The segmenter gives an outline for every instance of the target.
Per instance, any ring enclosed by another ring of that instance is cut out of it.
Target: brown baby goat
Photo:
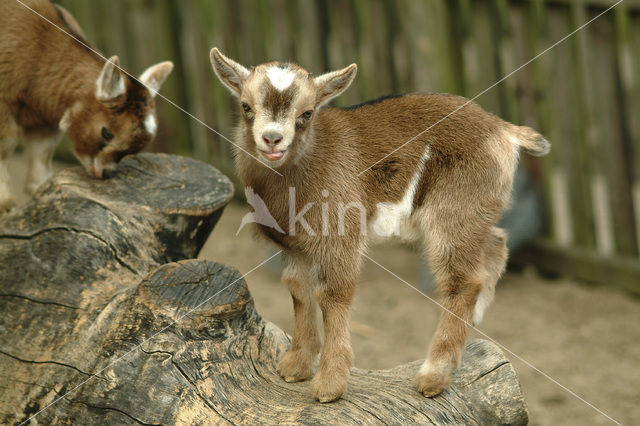
[[[221,81],[239,100],[242,111],[235,142],[269,167],[257,166],[252,158],[238,151],[235,161],[239,176],[254,198],[260,197],[283,232],[262,224],[259,230],[283,248],[287,264],[282,277],[293,297],[295,325],[291,347],[277,367],[286,382],[311,378],[317,354],[321,351],[319,367],[310,385],[313,396],[321,402],[336,400],[344,393],[353,357],[348,328],[348,313],[359,276],[362,256],[369,242],[393,235],[421,247],[434,273],[445,310],[431,343],[427,359],[414,378],[419,391],[426,396],[438,395],[447,386],[460,360],[467,333],[467,323],[478,324],[492,299],[496,282],[504,269],[507,256],[505,231],[495,226],[508,201],[520,146],[533,155],[543,155],[550,149],[547,141],[531,128],[512,125],[458,96],[442,94],[414,94],[377,100],[349,108],[320,108],[349,87],[356,74],[356,65],[315,77],[295,64],[272,62],[248,69],[221,54],[215,47],[211,52],[212,67]],[[316,317],[319,306],[324,326],[324,346]]]
[[[78,24],[66,10],[45,0],[2,0],[0,4],[0,211],[13,205],[9,184],[9,175],[4,162],[11,154],[16,146],[21,128],[28,165],[26,191],[31,193],[51,175],[51,161],[54,149],[64,131],[69,130],[75,154],[89,173],[101,179],[104,171],[113,169],[118,161],[127,154],[139,152],[154,138],[157,129],[154,97],[173,67],[172,62],[164,62],[150,67],[136,80],[120,71],[118,57],[114,56],[107,62],[91,50]]]

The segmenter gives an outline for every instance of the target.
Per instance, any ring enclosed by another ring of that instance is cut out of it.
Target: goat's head
[[[343,69],[314,77],[307,71],[295,64],[272,62],[257,66],[250,70],[223,55],[217,48],[212,48],[210,57],[214,71],[223,84],[239,99],[242,116],[240,128],[249,152],[254,153],[266,164],[272,167],[277,167],[285,163],[288,158],[296,158],[296,154],[305,151],[305,137],[311,127],[316,109],[325,104],[348,88],[355,77],[358,67],[354,64]]]
[[[74,153],[89,173],[98,178],[103,178],[105,173],[114,170],[118,162],[126,155],[139,152],[156,137],[157,125],[154,97],[173,68],[173,64],[169,62],[159,63],[147,69],[137,80],[130,77],[120,70],[118,57],[114,56],[106,62],[95,84],[95,91],[80,99],[65,113],[60,123],[61,130],[69,130],[73,145]]]

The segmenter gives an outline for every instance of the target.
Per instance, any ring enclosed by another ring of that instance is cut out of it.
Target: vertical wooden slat
[[[463,24],[467,29],[462,38],[463,61],[466,92],[467,97],[474,98],[501,79],[496,69],[496,52],[493,37],[490,6],[488,0],[478,1],[462,0],[460,4],[461,19]],[[500,105],[499,98],[499,89],[495,87],[478,97],[475,101],[491,112],[499,114]]]
[[[536,60],[529,64],[525,72],[531,77],[525,81],[523,92],[523,104],[527,112],[525,124],[531,125],[550,138],[552,145],[550,154],[540,159],[539,165],[544,189],[546,236],[560,244],[568,244],[568,240],[563,230],[562,219],[558,219],[563,214],[554,213],[558,208],[554,200],[554,189],[558,186],[552,181],[561,179],[554,176],[553,159],[555,155],[555,144],[559,142],[554,140],[549,135],[551,127],[552,114],[550,108],[548,77],[550,73],[549,61],[543,55]],[[518,23],[526,28],[527,56],[523,63],[544,51],[549,45],[546,35],[548,31],[547,27],[545,1],[535,0],[527,4],[525,12]]]
[[[293,11],[297,11],[296,26],[293,34],[296,39],[295,47],[296,58],[297,62],[301,63],[309,71],[317,75],[329,70],[323,58],[321,45],[326,41],[322,32],[321,24],[316,16],[316,3],[312,0],[290,0],[289,5]]]
[[[497,35],[498,71],[498,75],[502,78],[515,70],[519,66],[515,45],[512,23],[509,17],[512,8],[520,7],[516,4],[510,5],[509,0],[494,0],[493,5],[495,12],[496,21],[495,26]],[[518,101],[518,89],[519,77],[517,73],[505,79],[500,88],[501,95],[501,116],[505,119],[515,123],[521,123]]]
[[[593,52],[591,65],[594,79],[589,86],[598,101],[595,106],[596,114],[596,125],[599,131],[599,136],[595,141],[596,159],[600,162],[606,182],[606,191],[609,197],[609,209],[613,224],[615,252],[619,254],[635,256],[637,253],[629,171],[629,161],[624,149],[621,131],[619,93],[616,83],[618,79],[615,63],[613,39],[612,14],[601,17],[593,22],[587,29],[590,47]],[[593,16],[600,10],[595,10],[589,16]]]
[[[261,11],[263,15],[263,20],[268,30],[264,35],[267,42],[265,60],[276,60],[286,62],[295,60],[289,54],[289,45],[292,38],[286,18],[288,11],[286,7],[285,0],[278,0],[264,1],[261,2]]]
[[[590,158],[595,159],[596,146],[600,137],[600,131],[597,126],[597,100],[591,86],[594,82],[594,76],[592,68],[592,55],[587,30],[579,31],[574,37],[577,39],[582,88],[584,98],[585,112],[585,137]],[[602,165],[594,160],[591,176],[591,197],[593,205],[595,232],[597,248],[600,253],[607,254],[613,253],[614,247],[613,227],[609,219],[609,204],[607,192],[603,190],[605,180]],[[586,6],[581,0],[575,0],[572,5],[573,25],[577,26],[587,22]]]
[[[374,24],[368,19],[368,8],[369,2],[366,0],[353,0],[356,23],[356,29],[358,36],[360,42],[358,46],[358,62],[359,66],[358,87],[361,99],[367,99],[379,90],[376,83],[375,76],[375,72],[370,71],[376,69],[374,50],[375,50],[374,44],[370,42],[370,26]]]
[[[582,148],[584,136],[582,129],[584,116],[576,105],[581,87],[575,83],[577,73],[581,71],[575,68],[576,56],[571,43],[567,40],[554,48],[545,55],[550,63],[550,77],[548,85],[552,98],[550,105],[551,115],[549,135],[554,142],[553,171],[555,185],[552,189],[555,198],[554,206],[558,218],[562,218],[562,224],[558,224],[559,235],[566,234],[564,245],[585,246],[592,229],[591,206],[584,196],[590,185],[588,175],[583,174],[583,155]],[[571,8],[566,5],[559,5],[548,11],[548,31],[550,44],[562,39],[575,28],[571,18]]]
[[[202,17],[196,10],[197,3],[192,0],[187,0],[188,7],[184,7],[181,16],[182,32],[179,36],[182,56],[185,68],[189,70],[189,78],[185,82],[185,86],[189,93],[189,112],[203,122],[207,123],[208,108],[205,94],[209,91],[212,74],[209,67],[205,66],[209,63],[208,50],[203,39],[204,33],[202,26]],[[189,125],[191,129],[193,153],[197,158],[210,158],[210,146],[208,138],[209,130],[197,120],[191,118]]]
[[[183,60],[179,39],[182,32],[181,14],[178,5],[173,2],[154,2],[150,3],[142,3],[146,13],[140,17],[145,25],[141,28],[147,28],[147,45],[149,50],[155,53],[154,57],[150,57],[148,65],[164,60],[171,60],[174,64],[174,70],[163,86],[161,93],[179,107],[188,111],[190,107],[189,93],[186,87],[186,81],[190,73]],[[162,98],[156,98],[160,120],[159,124],[160,130],[154,148],[155,149],[188,155],[192,149],[191,143],[192,139],[190,124],[191,118],[178,108],[165,102]],[[164,22],[167,28],[163,31],[151,32],[150,29],[157,26],[156,22]],[[167,144],[167,149],[162,145]]]
[[[329,33],[327,37],[329,68],[330,70],[339,69],[357,61],[356,48],[355,19],[351,2],[333,0],[328,2],[329,26]],[[357,103],[361,99],[355,87],[346,91],[345,94],[336,99],[336,104],[341,105],[345,105]],[[360,79],[363,73],[368,72],[360,66],[356,80]]]
[[[364,87],[364,97],[368,98],[393,93],[393,84],[391,58],[389,51],[387,33],[389,29],[385,19],[383,6],[380,1],[372,2],[364,0],[355,0],[355,7],[361,44],[360,43],[361,82]]]
[[[212,32],[210,34],[210,41],[211,47],[216,46],[228,55],[233,55],[237,54],[237,41],[235,34],[238,30],[235,26],[237,22],[232,13],[236,4],[230,5],[226,7],[229,3],[225,0],[214,0],[209,15],[211,18]],[[226,136],[230,138],[234,111],[232,106],[235,102],[230,95],[227,89],[223,87],[217,80],[213,87],[213,92],[211,95],[214,101],[214,106],[218,120],[216,129]],[[228,142],[222,138],[216,135],[216,143],[222,151],[226,148],[231,149]],[[212,78],[217,79],[212,74]]]
[[[407,30],[408,25],[406,21],[409,15],[405,14],[406,1],[385,1],[386,13],[392,21],[391,29],[388,40],[392,54],[394,82],[394,92],[399,93],[406,93],[414,90],[412,83],[411,45],[410,41],[414,34]]]
[[[546,126],[545,133],[553,142],[553,154],[549,157],[550,173],[551,206],[554,219],[554,232],[558,243],[564,247],[570,247],[574,242],[574,233],[575,225],[571,214],[572,210],[570,184],[572,170],[570,166],[573,153],[571,120],[559,118],[570,110],[572,95],[566,82],[572,78],[570,67],[571,59],[569,45],[561,44],[550,50],[538,59],[546,68],[547,76],[543,83],[542,89],[545,97],[544,107],[548,115],[545,119]],[[545,10],[546,22],[546,29],[544,37],[544,50],[568,33],[570,12],[566,6],[553,6],[547,5]]]
[[[444,92],[459,93],[458,82],[461,75],[459,68],[454,63],[453,56],[458,47],[453,45],[450,35],[451,29],[448,24],[448,18],[447,3],[443,0],[434,0],[427,2],[404,1],[398,2],[399,12],[403,17],[402,36],[407,46],[406,53],[410,68],[406,72],[410,78],[406,83],[406,91],[437,92]]]
[[[567,45],[563,52],[570,57],[568,73],[565,83],[571,98],[571,103],[565,111],[558,111],[559,117],[568,116],[571,123],[569,139],[561,142],[572,147],[570,154],[566,159],[566,164],[570,169],[569,181],[571,204],[571,211],[574,229],[573,233],[574,239],[573,244],[577,247],[591,249],[596,248],[596,241],[593,204],[591,188],[591,179],[594,169],[592,151],[586,136],[587,130],[585,126],[588,116],[585,106],[586,102],[584,93],[585,79],[589,76],[584,74],[580,57],[580,43],[578,38],[573,37],[562,43]],[[567,24],[563,37],[582,24],[574,20],[575,14],[571,11],[571,18]]]
[[[627,151],[631,160],[631,177],[632,181],[631,188],[634,207],[637,246],[640,247],[640,119],[640,68],[640,26],[640,15],[631,16],[631,12],[625,3],[621,3],[614,11],[617,49],[616,54],[621,83],[622,99],[624,104],[622,117],[625,133],[625,141],[628,146]]]

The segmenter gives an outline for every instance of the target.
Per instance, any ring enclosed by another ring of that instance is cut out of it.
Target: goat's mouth
[[[259,150],[262,155],[268,160],[271,161],[275,161],[279,160],[285,155],[286,151],[287,150],[277,151],[267,151]]]

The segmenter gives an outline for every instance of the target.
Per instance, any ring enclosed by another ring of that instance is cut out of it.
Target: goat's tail
[[[528,154],[536,156],[543,156],[549,153],[551,146],[548,140],[532,128],[525,126],[514,126],[511,128],[513,137],[512,141],[524,149]]]

